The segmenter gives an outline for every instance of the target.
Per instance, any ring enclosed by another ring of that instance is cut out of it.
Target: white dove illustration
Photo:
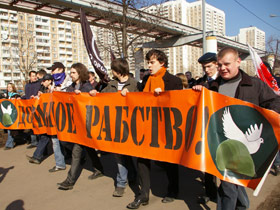
[[[254,154],[255,153],[259,150],[261,143],[265,142],[264,141],[262,137],[261,139],[262,128],[263,130],[263,124],[261,123],[259,129],[256,123],[253,127],[253,125],[250,125],[250,126],[245,133],[245,134],[239,129],[233,120],[228,108],[227,107],[224,111],[223,118],[222,117],[223,122],[223,126],[224,134],[228,139],[236,140],[242,142],[247,148],[250,154]]]
[[[7,110],[1,103],[1,108],[3,113],[6,114],[7,114],[11,115],[12,113],[12,111],[11,104],[7,106]]]

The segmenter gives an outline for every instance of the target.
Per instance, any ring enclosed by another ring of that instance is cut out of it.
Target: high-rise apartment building
[[[233,40],[244,44],[248,44],[253,47],[258,49],[265,50],[265,32],[261,30],[256,27],[251,27],[253,26],[246,28],[241,28],[238,35],[237,36],[227,37]],[[251,59],[247,59],[247,60],[241,62],[241,68],[250,75],[253,76],[256,74],[254,65],[253,64]]]
[[[256,27],[251,27],[253,26],[246,28],[241,28],[239,33],[237,37],[238,37],[237,41],[245,44],[249,44],[253,47],[263,50],[265,50],[265,32],[261,30]]]
[[[200,29],[202,29],[202,1],[197,1],[189,3],[184,0],[177,0],[173,1],[169,1],[158,6],[159,5],[152,6],[147,9],[147,12],[154,13],[159,10],[161,11],[161,16],[168,19]],[[169,58],[169,71],[174,74],[181,72],[191,71],[194,77],[197,76],[202,76],[203,72],[201,66],[196,60],[202,55],[202,49],[200,48],[184,45],[186,46],[170,48],[165,50]],[[206,3],[206,32],[212,32],[218,35],[225,35],[225,16],[224,12]]]
[[[0,88],[4,90],[9,82],[15,83],[18,88],[23,88],[25,77],[27,78],[28,71],[33,70],[37,71],[37,70],[51,66],[53,62],[58,61],[63,63],[67,67],[68,71],[73,63],[80,62],[91,68],[92,68],[85,48],[80,24],[51,18],[47,17],[30,14],[2,9],[0,9],[1,39],[0,49],[1,53],[0,60],[0,77],[3,78],[0,82]]]

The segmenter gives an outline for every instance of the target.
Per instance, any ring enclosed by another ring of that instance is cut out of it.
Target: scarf
[[[8,92],[8,97],[9,99],[14,96],[18,94],[14,92]]]
[[[55,85],[56,86],[57,86],[61,85],[66,77],[66,76],[65,72],[61,72],[63,73],[57,73],[52,75],[54,79]]]
[[[143,92],[155,92],[153,91],[157,88],[161,88],[163,92],[165,89],[164,83],[163,79],[162,79],[166,72],[166,67],[163,67],[157,71],[154,75],[150,75],[148,79],[144,89]]]

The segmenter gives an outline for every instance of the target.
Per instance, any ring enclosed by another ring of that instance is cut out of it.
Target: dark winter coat
[[[78,89],[82,92],[91,92],[89,91],[93,90],[93,88],[91,84],[87,81],[88,82],[84,82],[80,84],[80,88]],[[69,87],[66,88],[66,92],[73,92],[75,91],[75,87],[76,83],[72,83]]]
[[[235,98],[236,98],[252,103],[261,107],[273,110],[279,113],[280,113],[280,96],[276,95],[271,88],[264,83],[264,82],[259,79],[255,77],[251,77],[247,74],[241,70],[240,71],[242,78],[238,86],[235,94]],[[210,90],[212,90],[218,92],[218,88],[223,78],[219,77],[215,80],[215,81],[211,83]]]
[[[42,79],[39,80],[35,82],[29,83],[25,85],[25,95],[21,98],[24,99],[30,99],[30,98],[33,94],[34,96],[38,95],[38,91],[40,90]]]

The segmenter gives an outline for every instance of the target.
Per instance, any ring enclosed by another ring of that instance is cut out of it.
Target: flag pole
[[[277,155],[278,151],[277,152],[271,163],[268,168],[261,180],[256,188],[253,193],[254,196],[258,196],[259,193],[265,181],[267,176],[270,171],[272,165]]]

